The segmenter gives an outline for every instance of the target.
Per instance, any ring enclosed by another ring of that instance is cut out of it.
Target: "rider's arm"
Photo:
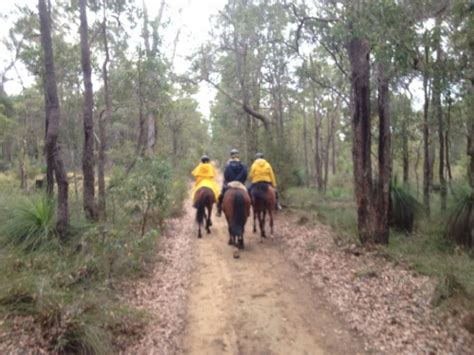
[[[255,163],[253,164],[252,165],[250,169],[250,171],[248,175],[248,176],[251,181],[255,173]]]
[[[200,168],[201,164],[200,164],[196,167],[195,167],[191,174],[195,177],[197,177],[197,176],[199,173]]]
[[[276,188],[277,184],[276,183],[276,179],[272,168],[270,165],[270,171],[271,183],[274,188]]]

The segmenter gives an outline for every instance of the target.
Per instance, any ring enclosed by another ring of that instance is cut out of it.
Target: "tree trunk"
[[[307,140],[307,117],[306,108],[307,107],[303,106],[303,142],[304,156],[305,176],[305,183],[306,187],[308,185],[309,167],[308,153]]]
[[[27,154],[27,145],[26,140],[23,136],[20,144],[20,151],[18,156],[19,166],[20,184],[20,188],[25,191],[26,191],[28,187],[27,184],[27,175],[26,166],[25,162]]]
[[[391,135],[389,103],[389,79],[387,75],[388,68],[383,63],[379,62],[377,70],[378,104],[379,126],[378,164],[378,178],[376,202],[377,222],[375,241],[379,243],[388,244],[389,238],[389,232],[388,219],[390,195],[391,169]]]
[[[406,118],[405,117],[402,123],[402,148],[403,154],[402,152],[403,158],[403,183],[408,186],[409,182],[409,159],[408,138],[408,134]]]
[[[327,120],[327,137],[326,144],[324,152],[324,176],[323,181],[324,191],[328,190],[327,189],[328,178],[329,168],[329,152],[331,145],[331,141],[333,137],[332,130],[332,124],[333,120],[332,118],[330,119],[331,114],[329,114]],[[335,113],[332,114],[335,115]]]
[[[83,112],[84,134],[84,142],[82,162],[83,174],[83,203],[86,218],[90,220],[97,220],[97,208],[95,200],[95,186],[94,163],[94,135],[93,112],[93,93],[91,75],[90,50],[88,37],[87,8],[87,0],[79,0],[80,10],[80,29],[81,51],[81,62],[83,74],[84,88],[84,103]]]
[[[429,89],[429,81],[427,68],[426,67],[423,76],[424,103],[423,116],[423,131],[424,153],[423,195],[423,199],[425,210],[428,216],[430,216],[430,192],[431,168],[430,164],[429,123],[429,102],[430,98]],[[429,60],[429,49],[428,45],[425,45],[425,61],[424,65],[427,67]]]
[[[449,182],[450,187],[451,189],[452,178],[452,174],[450,160],[450,153],[449,155],[450,147],[450,141],[449,137],[451,125],[451,104],[452,104],[450,96],[448,96],[447,101],[448,99],[447,120],[447,125],[445,135],[445,145],[446,161],[446,165]]]
[[[321,132],[320,134],[321,120],[320,114],[317,110],[316,99],[316,94],[313,88],[313,113],[315,125],[315,156],[314,154],[315,162],[315,178],[317,187],[319,191],[323,191],[322,161],[321,158]]]
[[[142,77],[141,58],[141,54],[137,62],[138,79],[138,88],[139,110],[139,132],[137,146],[137,154],[141,156],[145,156],[146,140],[147,136],[146,135],[146,121],[144,113],[144,107],[143,90],[142,85],[143,87]]]
[[[332,139],[331,137],[332,145],[332,155],[331,159],[332,163],[332,174],[335,175],[336,173],[336,157],[337,153],[336,134],[337,114],[335,114],[332,118],[332,123],[331,121],[332,129],[331,127],[332,135]]]
[[[474,109],[474,77],[471,77],[470,80],[471,84],[470,88],[470,92],[471,110],[470,124],[468,123],[469,130],[468,141],[468,148],[467,152],[470,159],[469,179],[471,190],[471,201],[474,201],[474,119],[472,116],[474,111],[471,109]],[[471,239],[473,232],[471,228]],[[471,216],[471,222],[473,219]],[[470,213],[474,214],[474,212]]]
[[[148,113],[147,118],[147,124],[146,137],[147,135],[146,144],[146,152],[150,154],[153,150],[155,146],[156,142],[156,122],[155,117],[153,113]]]
[[[106,150],[107,144],[106,123],[111,121],[112,105],[109,89],[108,70],[108,64],[110,60],[107,33],[107,12],[108,0],[103,0],[103,17],[102,32],[105,57],[102,67],[102,69],[104,90],[105,112],[99,116],[99,136],[98,167],[98,213],[101,220],[106,220],[106,201],[105,178]]]
[[[424,142],[420,141],[417,147],[416,151],[416,155],[414,168],[416,183],[417,193],[417,197],[419,197],[420,192],[418,168],[419,167],[420,155],[421,147],[423,143]]]
[[[40,22],[41,42],[44,54],[43,62],[45,66],[44,77],[45,104],[46,120],[46,138],[45,147],[48,172],[54,172],[58,187],[58,199],[56,229],[60,237],[63,239],[67,236],[69,227],[68,196],[68,184],[67,177],[62,158],[58,140],[60,117],[59,101],[57,91],[51,33],[51,26],[48,8],[47,9],[46,0],[39,0],[38,5]],[[51,197],[52,195],[52,185],[48,188]]]
[[[442,67],[440,35],[440,18],[437,16],[436,23],[436,27],[435,31],[436,35],[436,54],[435,71],[433,81],[433,105],[434,113],[438,126],[439,154],[439,169],[440,197],[441,209],[442,211],[446,210],[447,188],[444,170],[445,170],[444,162],[445,154],[445,144],[443,115],[441,101],[441,77],[442,73],[441,71]]]
[[[370,201],[372,194],[371,148],[371,139],[370,84],[370,66],[369,59],[370,47],[368,41],[354,37],[347,45],[347,50],[351,68],[351,118],[353,137],[352,153],[353,157],[353,165],[355,192],[357,211],[358,229],[359,237],[362,243],[370,243],[375,242],[375,224],[371,217],[371,210]]]

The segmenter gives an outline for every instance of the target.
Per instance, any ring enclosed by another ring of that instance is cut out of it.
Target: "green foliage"
[[[13,245],[29,251],[35,250],[56,239],[54,231],[54,227],[55,207],[53,202],[44,195],[38,195],[30,198],[20,198],[15,205],[11,206],[8,212],[8,216],[0,228],[1,243],[4,247],[9,245]]]
[[[22,245],[0,250],[0,283],[5,286],[0,289],[0,312],[19,317],[30,316],[41,329],[41,334],[48,343],[48,350],[52,352],[67,353],[106,353],[115,350],[114,340],[120,334],[126,333],[132,338],[137,337],[146,321],[142,314],[136,310],[125,307],[115,293],[118,283],[126,278],[143,276],[154,256],[158,233],[154,230],[142,236],[125,217],[120,223],[90,226],[71,236],[70,241],[65,244],[49,243],[33,250],[25,250]]]
[[[461,188],[457,190],[456,197],[457,201],[449,217],[445,234],[445,238],[453,241],[459,245],[469,248],[473,248],[474,246],[473,234],[474,222],[474,205],[473,196],[471,190],[466,188],[464,189]]]
[[[394,182],[391,184],[390,195],[389,222],[390,226],[398,230],[408,233],[412,232],[416,214],[420,211],[421,207],[420,203],[416,199],[413,195],[411,195],[407,187],[401,186]]]
[[[320,221],[328,224],[340,232],[340,241],[346,243],[346,242],[357,243],[357,224],[353,199],[351,193],[342,188],[338,189],[331,189],[335,191],[328,194],[319,193],[316,188],[290,188],[283,194],[283,203],[291,209],[303,210],[312,214],[311,219]],[[338,195],[334,198],[332,195]]]

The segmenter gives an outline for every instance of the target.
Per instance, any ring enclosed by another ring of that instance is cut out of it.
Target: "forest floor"
[[[247,220],[246,247],[237,260],[232,257],[234,249],[228,245],[226,219],[213,217],[212,233],[198,240],[194,215],[195,211],[187,200],[184,216],[170,221],[168,231],[158,247],[159,259],[149,277],[126,287],[125,299],[150,314],[150,321],[141,340],[127,349],[124,353],[157,354],[269,354],[442,353],[469,354],[474,347],[474,338],[461,325],[464,315],[459,311],[439,314],[430,304],[436,288],[428,277],[415,274],[405,266],[389,260],[378,250],[369,251],[352,246],[337,246],[334,241],[334,230],[314,221],[309,222],[298,213],[279,213],[276,219],[275,235],[260,243],[259,236],[251,231],[251,219]]]

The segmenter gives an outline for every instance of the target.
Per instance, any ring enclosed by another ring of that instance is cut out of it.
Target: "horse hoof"
[[[228,242],[228,245],[233,245],[232,241],[230,239]]]
[[[233,258],[236,259],[240,258],[240,254],[238,250],[235,250],[233,253]]]

